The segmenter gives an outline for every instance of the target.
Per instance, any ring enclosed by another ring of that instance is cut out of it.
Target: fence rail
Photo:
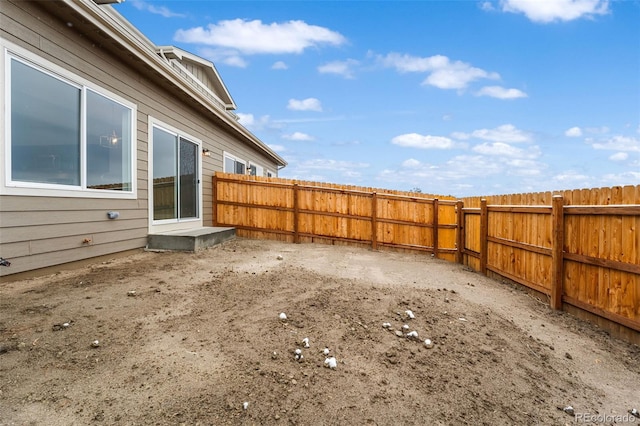
[[[448,197],[271,178],[259,178],[217,173],[214,177],[214,226],[235,226],[239,236],[254,238],[273,238],[291,242],[323,242],[367,245],[375,249],[388,248],[424,251],[442,259],[462,263],[483,274],[500,276],[540,292],[548,297],[550,306],[558,310],[571,305],[640,333],[640,200],[640,186],[605,188],[555,193],[519,194],[481,198],[472,197],[459,200]]]

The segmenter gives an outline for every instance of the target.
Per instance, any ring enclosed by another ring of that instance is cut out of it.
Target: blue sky
[[[640,1],[567,0],[425,1],[176,1],[129,0],[114,7],[157,45],[173,45],[213,61],[237,105],[241,123],[288,161],[288,166],[279,172],[281,177],[404,190],[418,188],[429,194],[468,196],[640,184]]]

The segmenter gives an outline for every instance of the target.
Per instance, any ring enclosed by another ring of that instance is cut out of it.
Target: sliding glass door
[[[159,127],[153,127],[153,221],[179,221],[199,218],[199,201],[198,196],[199,192],[198,145],[174,133]]]

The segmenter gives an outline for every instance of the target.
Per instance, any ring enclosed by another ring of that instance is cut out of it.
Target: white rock
[[[305,348],[309,348],[310,346],[309,342],[309,338],[307,337],[306,337],[302,340],[302,344],[303,343]]]
[[[278,255],[277,258],[277,260],[283,260],[283,256],[282,255]]]
[[[337,361],[335,357],[328,357],[330,358],[326,358],[324,363],[326,367],[333,369],[336,369],[337,367]]]
[[[324,348],[323,353],[324,355],[328,355],[330,352],[329,348]]]
[[[405,324],[401,327],[405,330],[408,330],[409,328],[410,327],[406,324]]]
[[[406,316],[410,319],[414,319],[415,317],[414,313],[410,310],[406,310],[405,312]]]
[[[418,334],[417,331],[412,331],[408,333],[407,332],[406,337],[412,339],[416,339],[418,338]]]
[[[462,318],[458,318],[460,322],[461,321],[466,322],[467,320],[467,319],[460,317]]]
[[[424,342],[425,346],[429,349],[433,348],[433,343],[430,339],[426,339]]]
[[[70,323],[66,322],[62,324],[63,329],[64,328],[68,328],[70,325]]]
[[[99,347],[100,345],[99,341],[97,340],[93,340],[95,341],[91,342],[91,346],[95,348]]]
[[[283,312],[279,314],[279,319],[285,321],[283,320],[287,320],[287,315]]]
[[[390,324],[392,323],[386,322],[382,324],[382,327],[386,329],[390,329],[392,325]]]
[[[246,410],[248,409],[249,403],[250,402],[244,402],[243,405],[243,409]]]

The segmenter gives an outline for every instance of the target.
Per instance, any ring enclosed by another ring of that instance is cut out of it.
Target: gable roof
[[[154,71],[155,73],[198,103],[211,113],[213,119],[253,147],[274,161],[278,166],[283,167],[287,164],[285,160],[238,122],[237,116],[231,112],[236,106],[213,63],[183,50],[172,46],[157,46],[121,15],[111,5],[100,5],[92,0],[59,0],[48,2],[41,2],[41,5],[50,5],[53,12],[62,13],[65,19],[70,21],[72,15],[78,18],[77,27],[91,25],[102,38],[107,38],[116,46],[121,56],[127,55],[133,57]],[[204,82],[193,74],[185,65],[194,66],[202,70],[208,81]],[[76,13],[71,15],[61,10],[63,5]]]
[[[215,97],[218,101],[224,104],[225,109],[230,110],[235,110],[236,106],[232,98],[213,63],[200,57],[174,46],[157,46],[156,50],[158,54],[168,61],[186,78]],[[193,70],[197,70],[203,74],[204,78],[200,78],[194,74]]]

